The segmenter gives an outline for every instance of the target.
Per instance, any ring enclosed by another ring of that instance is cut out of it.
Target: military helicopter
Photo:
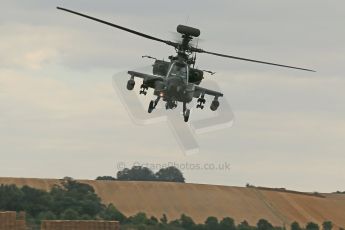
[[[140,89],[140,94],[146,95],[148,88],[153,88],[156,99],[149,102],[148,111],[150,114],[156,107],[160,100],[164,100],[166,109],[173,109],[177,107],[179,101],[183,103],[183,113],[184,121],[188,122],[191,110],[187,108],[187,104],[191,102],[193,98],[197,98],[197,108],[203,109],[206,102],[205,98],[205,94],[215,96],[210,106],[211,111],[216,111],[220,105],[218,98],[224,95],[219,92],[199,86],[204,77],[204,71],[213,74],[214,72],[202,70],[195,68],[196,57],[196,53],[203,53],[228,58],[288,68],[307,71],[316,72],[313,70],[267,62],[244,58],[207,51],[193,46],[190,42],[201,35],[199,29],[183,25],[177,25],[177,32],[182,35],[182,42],[174,42],[162,39],[146,34],[118,25],[93,17],[74,11],[65,8],[57,7],[58,9],[102,23],[133,34],[171,46],[176,49],[176,56],[169,56],[169,61],[160,60],[150,56],[141,56],[144,58],[150,58],[154,60],[152,75],[133,71],[128,71],[130,78],[127,83],[127,90],[133,90],[135,85],[135,77],[144,79]]]

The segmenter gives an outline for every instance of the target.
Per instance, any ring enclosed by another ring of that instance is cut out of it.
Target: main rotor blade
[[[272,65],[276,66],[283,67],[300,70],[313,72],[317,72],[314,70],[308,69],[297,67],[296,67],[285,65],[273,63],[261,61],[250,59],[233,56],[227,55],[211,52],[205,51],[201,49],[193,49],[194,52],[205,53],[222,57],[230,58],[240,60],[252,62],[263,64]]]
[[[149,39],[167,44],[175,47],[176,45],[177,47],[177,43],[172,42],[167,40],[160,39],[146,34],[133,30],[128,28],[117,25],[103,20],[90,16],[77,12],[65,8],[59,7],[56,8],[60,10],[61,10],[74,14],[90,19],[107,25],[126,31],[130,33],[135,34],[142,37]]]

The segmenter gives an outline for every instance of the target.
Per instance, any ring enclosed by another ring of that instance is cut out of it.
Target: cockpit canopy
[[[173,62],[170,67],[169,74],[168,72],[168,77],[180,77],[187,82],[188,82],[189,68],[189,67],[186,63],[182,62]]]
[[[164,76],[164,77],[168,76],[168,73],[170,69],[171,63],[163,60],[156,60],[153,65],[153,68],[152,73],[155,75]],[[203,71],[189,67],[188,70],[188,81],[189,83],[193,83],[199,85],[203,78]]]

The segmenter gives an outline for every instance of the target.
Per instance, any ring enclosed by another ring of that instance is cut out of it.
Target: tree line
[[[134,166],[130,169],[128,168],[118,171],[116,177],[110,176],[100,176],[95,179],[98,180],[108,180],[131,181],[152,181],[175,182],[179,182],[184,183],[185,179],[181,171],[177,168],[173,166],[165,168],[161,168],[160,170],[155,173],[150,169],[146,167],[138,166]]]
[[[113,204],[105,205],[102,203],[100,198],[95,192],[92,186],[78,182],[70,178],[66,178],[60,185],[56,185],[49,191],[45,191],[26,186],[20,188],[15,185],[0,185],[0,210],[5,211],[24,211],[27,215],[27,221],[33,229],[38,229],[42,220],[115,220],[121,222],[121,229],[127,230],[131,229],[150,230],[162,229],[169,230],[282,230],[286,228],[282,227],[276,227],[264,219],[260,219],[255,226],[250,226],[245,220],[237,225],[231,217],[226,217],[220,220],[215,217],[208,217],[203,224],[196,224],[193,219],[185,214],[181,215],[179,219],[173,220],[169,220],[165,214],[161,218],[149,217],[144,213],[139,213],[133,216],[127,217],[116,208]],[[315,223],[310,222],[305,227],[301,227],[296,221],[290,225],[291,230],[321,230],[319,226]],[[329,221],[325,221],[322,226],[322,230],[332,230],[333,224]]]

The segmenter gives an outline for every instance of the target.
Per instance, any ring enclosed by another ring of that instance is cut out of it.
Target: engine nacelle
[[[192,83],[199,85],[203,79],[204,78],[203,75],[204,74],[203,71],[197,69],[191,68],[190,67],[189,74],[189,82]]]
[[[155,75],[166,76],[168,72],[170,66],[170,62],[165,61],[161,60],[156,60],[153,65],[153,74]]]
[[[214,99],[211,104],[210,108],[212,111],[216,111],[218,108],[220,103],[219,103],[218,99]]]

